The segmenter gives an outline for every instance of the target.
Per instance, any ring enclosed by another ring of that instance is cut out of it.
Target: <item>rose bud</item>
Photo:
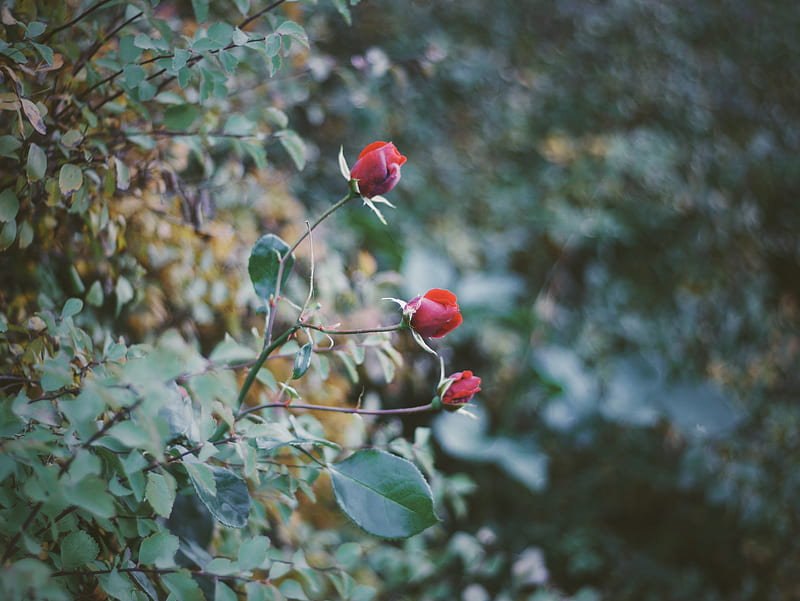
[[[480,391],[481,378],[474,376],[472,371],[462,371],[451,375],[445,382],[446,387],[441,396],[445,409],[457,409],[469,402],[478,391]]]
[[[407,303],[404,310],[404,314],[409,321],[411,328],[423,337],[440,338],[460,325],[463,321],[455,295],[450,291],[442,289],[431,289],[423,296],[418,296]]]
[[[358,181],[358,186],[361,197],[370,198],[387,193],[396,185],[400,178],[400,167],[406,162],[407,157],[401,155],[393,143],[389,143],[378,141],[370,144],[364,148],[350,171],[350,178]]]

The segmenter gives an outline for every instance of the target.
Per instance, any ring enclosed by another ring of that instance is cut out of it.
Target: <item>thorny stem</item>
[[[280,258],[274,293],[270,300],[270,304],[267,325],[265,331],[265,341],[269,342],[271,339],[275,316],[275,307],[277,300],[280,296],[281,281],[285,267],[286,258],[290,256],[296,249],[312,232],[317,226],[334,212],[342,207],[350,200],[357,197],[355,193],[351,190],[346,196],[330,207],[313,223],[307,226],[306,230],[299,237],[289,249]]]
[[[303,328],[307,328],[322,332],[331,335],[353,335],[374,333],[389,332],[402,330],[408,327],[403,323],[397,324],[390,326],[356,329],[342,329],[330,328],[302,322],[298,324]]]
[[[357,407],[353,408],[318,405],[311,404],[279,403],[269,403],[247,408],[239,414],[239,418],[259,410],[271,408],[298,409],[367,415],[396,415],[425,412],[436,410],[437,406],[432,402],[428,404],[404,408],[390,409],[380,409],[370,410]]]

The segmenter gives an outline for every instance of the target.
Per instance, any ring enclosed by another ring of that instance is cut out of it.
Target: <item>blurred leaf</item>
[[[11,221],[5,222],[0,230],[0,250],[4,250],[11,246],[16,238],[17,232],[17,223],[12,219]]]
[[[42,148],[34,143],[31,143],[28,154],[27,163],[27,176],[29,181],[37,181],[43,178],[47,169],[47,158]]]
[[[239,549],[237,562],[241,570],[247,570],[260,569],[268,558],[267,552],[270,546],[270,539],[263,535],[259,535],[243,541]]]
[[[19,209],[19,201],[12,189],[9,188],[0,193],[0,221],[5,222],[14,221]]]
[[[405,538],[418,533],[440,521],[434,513],[432,494],[429,486],[419,471],[411,462],[383,451],[371,449],[356,452],[342,462],[328,465],[336,501],[343,511],[357,524],[369,533],[384,538]]]
[[[23,111],[34,129],[39,133],[43,135],[47,133],[45,124],[40,112],[36,104],[29,100],[24,98],[20,99]]]
[[[88,476],[78,482],[63,488],[64,498],[70,503],[93,514],[98,517],[107,519],[113,516],[115,512],[114,499],[108,491],[107,482],[97,476]]]
[[[284,267],[281,275],[280,288],[284,287],[293,267],[294,257],[286,254],[290,246],[275,234],[265,234],[257,241],[251,252],[248,265],[249,274],[257,295],[268,304],[277,289],[281,262],[284,258]]]
[[[302,170],[306,164],[305,146],[302,140],[298,134],[292,130],[286,129],[276,134],[282,145],[289,154],[298,170]]]
[[[308,49],[309,43],[307,34],[303,27],[292,21],[285,21],[274,31],[278,35],[286,35],[299,42]]]
[[[64,319],[71,317],[81,312],[83,308],[83,301],[77,298],[69,298],[65,303],[62,309],[61,314],[61,318]]]
[[[70,570],[81,566],[95,559],[99,553],[99,548],[96,542],[89,534],[82,530],[77,530],[66,535],[61,542],[60,549],[63,569]]]
[[[186,103],[170,107],[165,111],[164,120],[165,127],[171,130],[184,131],[189,129],[193,123],[197,120],[200,115],[200,108],[196,104]]]
[[[311,362],[313,347],[313,343],[308,343],[299,349],[295,356],[292,375],[292,379],[299,379],[307,372],[310,366]]]
[[[62,165],[59,174],[59,187],[63,195],[68,196],[79,190],[83,184],[83,174],[80,168],[76,165],[69,163]]]

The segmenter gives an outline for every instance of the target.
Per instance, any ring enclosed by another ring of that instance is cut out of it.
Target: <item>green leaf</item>
[[[217,56],[221,63],[226,73],[233,74],[235,71],[239,61],[235,55],[229,51],[221,50]]]
[[[99,553],[99,548],[95,540],[86,532],[82,530],[77,530],[65,536],[61,542],[60,549],[63,569],[68,570],[76,568],[85,564],[95,559]]]
[[[34,21],[26,26],[26,37],[30,39],[36,38],[43,33],[46,29],[46,24],[38,21]]]
[[[210,465],[209,467],[213,473],[217,493],[213,496],[202,483],[198,482],[189,474],[197,495],[216,520],[223,525],[234,528],[243,528],[247,523],[250,510],[251,501],[247,485],[238,475],[228,469],[218,466]]]
[[[194,11],[195,17],[198,23],[202,23],[206,21],[208,17],[209,7],[209,0],[192,0],[192,6]]]
[[[0,222],[5,222],[14,221],[19,209],[19,201],[12,189],[9,188],[0,193]]]
[[[240,46],[245,44],[248,42],[249,38],[248,34],[244,32],[237,27],[235,27],[232,36],[232,41],[236,46]]]
[[[265,536],[258,535],[248,540],[243,541],[239,549],[237,562],[241,570],[260,569],[268,557],[268,550],[270,546],[270,540]]]
[[[305,146],[299,135],[291,129],[285,129],[276,134],[285,150],[287,151],[299,171],[304,168],[306,160],[305,153]]]
[[[215,23],[208,28],[208,36],[210,39],[223,45],[227,45],[231,42],[234,29],[230,24],[222,22]]]
[[[89,476],[69,487],[64,487],[63,491],[64,497],[68,502],[101,518],[110,518],[115,514],[113,498],[108,492],[106,482],[97,476]]]
[[[123,35],[119,41],[119,58],[121,62],[128,64],[134,63],[138,59],[142,52],[141,48],[139,48],[134,44],[135,36],[133,35]]]
[[[103,304],[104,296],[101,283],[97,279],[90,287],[86,295],[86,302],[90,305],[97,307],[101,306]]]
[[[27,165],[26,169],[27,173],[27,177],[29,181],[37,181],[43,178],[47,169],[47,158],[42,148],[33,143],[30,146],[27,159]]]
[[[308,49],[309,43],[308,37],[303,27],[291,21],[284,21],[274,32],[279,35],[286,35],[299,42]]]
[[[157,532],[142,540],[139,552],[139,564],[152,565],[161,568],[168,568],[175,566],[174,556],[178,549],[179,545],[179,541],[178,537],[166,532]]]
[[[264,44],[264,50],[268,58],[271,58],[275,56],[279,53],[281,46],[281,37],[276,34],[269,34],[266,38]]]
[[[60,142],[64,147],[72,149],[79,145],[83,138],[83,134],[79,130],[75,129],[70,129],[61,137]]]
[[[62,166],[59,173],[59,187],[63,195],[68,196],[79,190],[83,184],[83,174],[80,168],[76,165],[68,163]]]
[[[14,159],[18,159],[16,151],[22,144],[22,142],[13,136],[9,135],[2,135],[0,138],[0,156]]]
[[[17,223],[13,220],[3,224],[2,229],[0,229],[0,251],[4,250],[11,246],[16,238],[17,230]]]
[[[220,580],[216,580],[215,586],[214,597],[214,601],[238,601],[238,597],[237,594]]]
[[[77,298],[69,298],[65,303],[62,309],[61,314],[61,318],[64,319],[71,317],[79,313],[83,308],[83,301]]]
[[[204,596],[196,581],[191,576],[187,570],[181,570],[177,572],[161,574],[160,579],[171,593],[169,599],[177,599],[181,601],[206,601]]]
[[[172,510],[176,495],[176,483],[174,478],[169,474],[161,474],[150,471],[147,475],[147,484],[145,490],[145,497],[158,515],[165,518],[169,518]]]
[[[295,356],[292,377],[292,379],[299,379],[306,373],[310,366],[312,356],[313,346],[310,342],[299,349]]]
[[[136,87],[146,78],[146,72],[141,66],[134,64],[130,64],[123,67],[123,77],[126,84],[132,88]]]
[[[37,368],[41,375],[40,385],[43,391],[54,391],[73,384],[73,372],[66,354],[62,351],[56,357],[45,359]]]
[[[285,257],[283,271],[281,275],[280,288],[284,286],[291,272],[294,262],[294,257],[286,254],[290,246],[275,234],[266,234],[257,241],[251,252],[248,265],[249,274],[257,295],[267,303],[274,294],[277,287],[281,260]]]
[[[24,249],[32,243],[34,233],[32,225],[27,221],[26,221],[19,225],[18,233],[19,247]]]
[[[357,524],[369,533],[380,537],[393,539],[409,537],[439,522],[434,510],[431,489],[418,469],[407,460],[380,450],[371,449],[358,451],[343,461],[329,466],[335,497],[341,509]]]
[[[197,120],[200,115],[200,109],[196,104],[186,103],[170,107],[165,111],[164,120],[164,124],[168,129],[182,131],[188,130],[191,125]]]
[[[247,15],[250,7],[250,0],[234,0],[235,5],[242,15]]]

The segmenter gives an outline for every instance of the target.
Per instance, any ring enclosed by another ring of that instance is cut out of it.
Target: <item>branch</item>
[[[113,0],[101,0],[85,11],[74,18],[70,21],[50,31],[41,41],[41,43],[47,42],[52,36],[61,31],[74,25],[96,10],[111,2]]]
[[[247,408],[239,414],[239,418],[262,409],[272,408],[299,409],[345,413],[365,415],[394,415],[416,413],[431,411],[439,409],[436,405],[432,402],[425,405],[394,409],[386,409],[374,410],[362,409],[358,407],[352,408],[308,404],[278,403],[269,403]]]

